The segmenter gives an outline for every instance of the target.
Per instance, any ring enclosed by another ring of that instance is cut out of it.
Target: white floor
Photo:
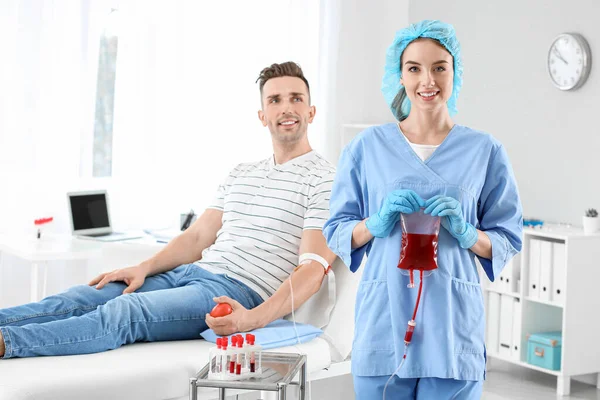
[[[548,399],[581,400],[600,400],[600,390],[597,390],[594,386],[571,380],[571,396],[557,397],[556,392],[556,377],[546,374],[524,368],[499,366],[497,367],[492,366],[488,371],[483,393],[482,400],[543,400]]]
[[[600,400],[600,391],[593,386],[571,380],[571,396],[561,397],[556,397],[556,377],[528,369],[504,365],[504,363],[497,363],[488,370],[487,379],[484,385],[483,400]],[[325,380],[312,383],[311,400],[354,400],[351,375]],[[249,394],[244,396],[239,396],[237,400],[256,400],[258,396]],[[296,399],[295,393],[289,393],[288,399]],[[235,395],[227,400],[236,400]]]

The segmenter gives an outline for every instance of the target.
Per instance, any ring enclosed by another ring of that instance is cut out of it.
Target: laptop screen
[[[73,226],[75,231],[99,228],[104,228],[109,227],[108,208],[105,194],[90,194],[86,195],[74,195],[70,196],[70,200],[72,213]]]

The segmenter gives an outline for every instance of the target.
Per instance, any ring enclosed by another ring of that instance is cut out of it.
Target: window
[[[276,62],[295,61],[300,64],[311,84],[311,96],[318,99],[319,1],[276,0],[217,2],[184,0],[173,2],[132,0],[120,2],[108,25],[119,27],[105,36],[114,39],[111,69],[100,60],[98,76],[98,100],[103,98],[105,89],[111,100],[97,101],[96,132],[87,134],[88,143],[94,135],[94,154],[82,163],[95,169],[82,176],[108,177],[107,182],[95,183],[111,187],[111,215],[115,221],[127,221],[128,227],[165,227],[179,221],[179,213],[191,209],[202,210],[210,204],[217,188],[233,167],[242,162],[260,161],[272,155],[271,137],[268,129],[262,126],[256,114],[261,105],[257,77],[262,68]],[[317,131],[309,129],[309,134],[319,137]],[[103,78],[107,71],[112,71],[111,78]],[[92,149],[92,144],[84,144],[81,148]],[[113,73],[116,64],[118,77]],[[118,60],[116,54],[118,36]]]
[[[110,177],[112,174],[112,158],[114,107],[116,67],[118,44],[118,39],[116,27],[118,10],[113,8],[110,12],[106,25],[100,39],[98,68],[95,109],[93,144],[93,177]]]

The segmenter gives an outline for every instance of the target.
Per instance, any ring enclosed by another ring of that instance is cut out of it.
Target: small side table
[[[0,235],[0,253],[10,254],[25,260],[31,263],[32,272],[30,302],[35,302],[46,296],[47,274],[47,262],[52,261],[87,260],[100,255],[102,251],[102,243],[78,239],[71,236],[46,234],[39,239],[22,235]],[[42,297],[39,296],[39,287],[42,286]],[[40,275],[42,275],[42,282],[40,282]]]
[[[287,388],[290,385],[299,385],[300,389],[300,400],[305,400],[306,384],[307,373],[306,368],[306,355],[290,353],[278,353],[262,352],[262,376],[239,381],[209,380],[208,375],[209,366],[208,362],[194,377],[190,378],[190,400],[197,400],[197,387],[210,387],[219,389],[219,400],[225,400],[225,389],[238,389],[271,391],[278,392],[278,400],[286,400]],[[299,382],[292,382],[292,379],[299,373]]]

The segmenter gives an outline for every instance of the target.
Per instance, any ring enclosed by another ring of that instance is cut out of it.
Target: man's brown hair
[[[297,63],[289,61],[279,64],[275,63],[270,66],[265,68],[261,71],[259,76],[256,82],[259,82],[259,86],[262,100],[263,88],[265,84],[269,79],[281,77],[295,77],[299,78],[306,84],[309,98],[310,102],[310,89],[309,84],[303,73],[302,69]]]

